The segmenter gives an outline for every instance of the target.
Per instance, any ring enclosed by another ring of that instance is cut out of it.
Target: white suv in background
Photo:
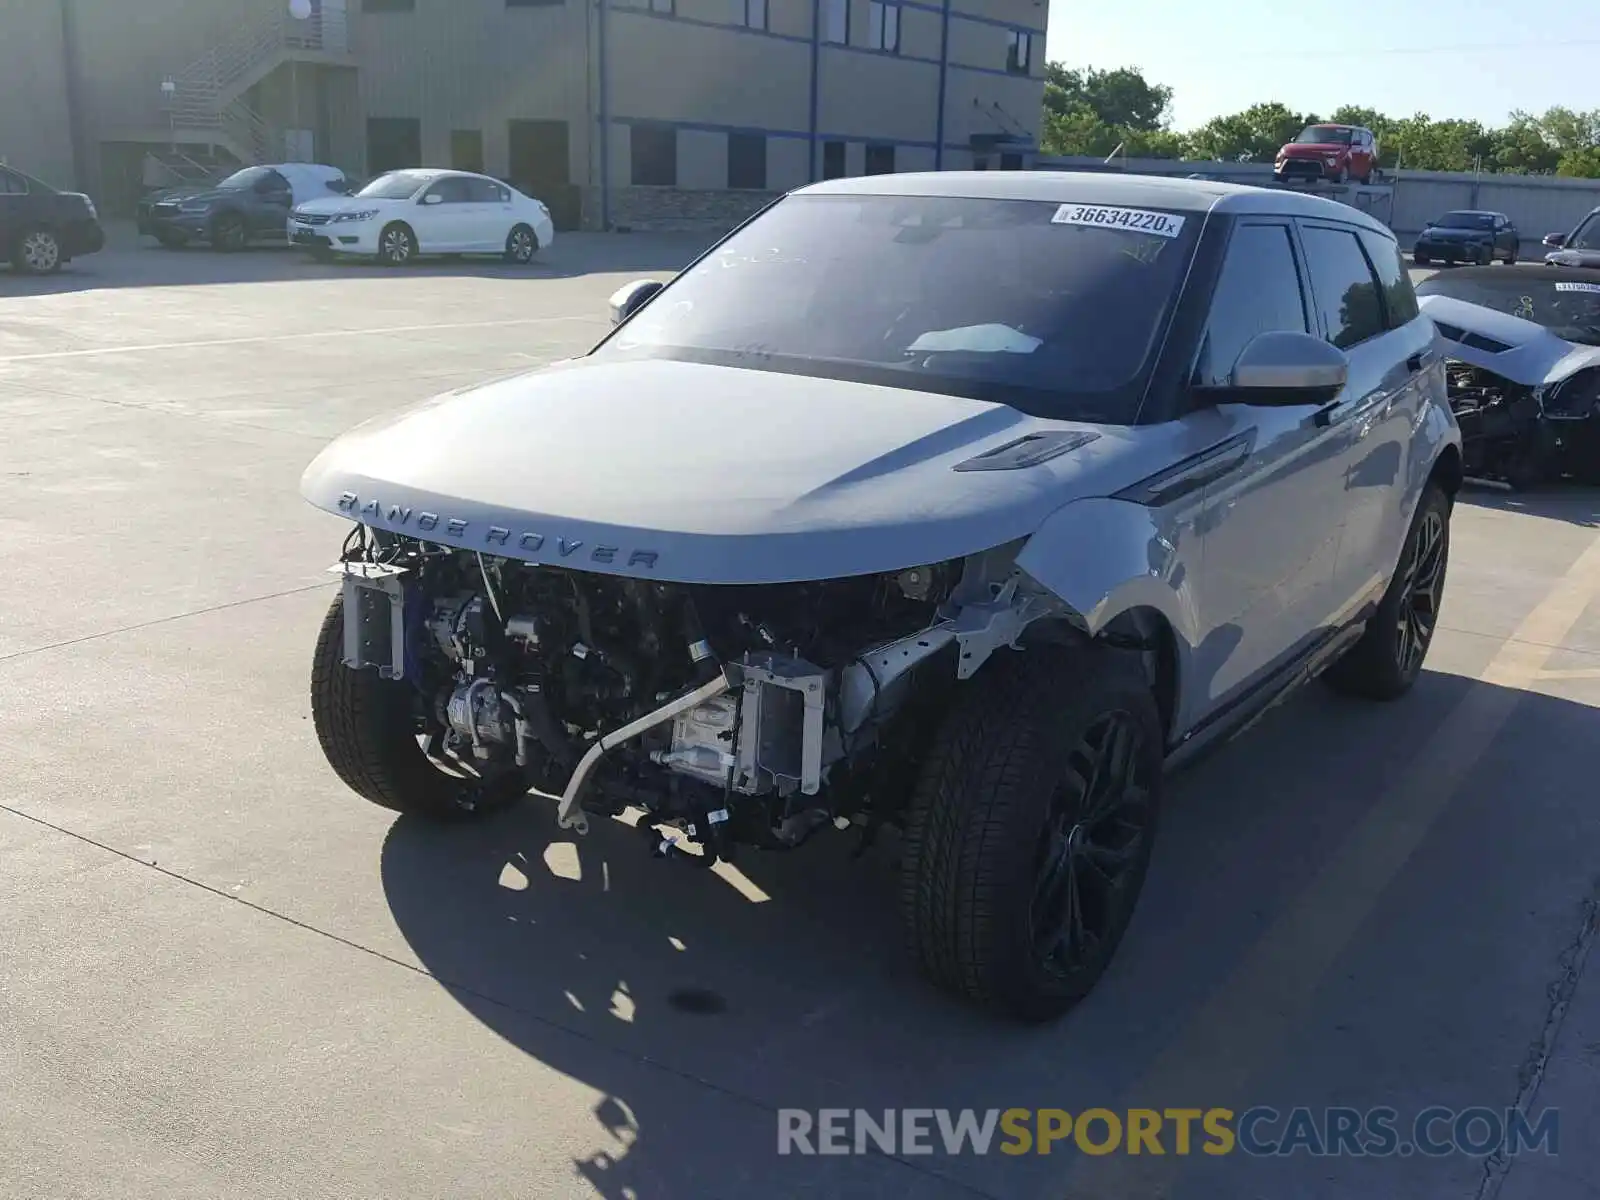
[[[291,240],[322,258],[340,254],[374,257],[389,265],[403,265],[423,254],[496,254],[513,263],[526,264],[553,241],[554,231],[548,207],[498,180],[474,173],[436,169],[407,169],[382,174],[352,196],[319,199],[295,207],[291,217]]]

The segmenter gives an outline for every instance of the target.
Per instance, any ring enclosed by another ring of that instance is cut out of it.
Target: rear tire
[[[1448,565],[1451,499],[1437,483],[1430,483],[1413,517],[1394,576],[1362,638],[1324,672],[1323,681],[1338,693],[1379,701],[1395,700],[1409,691],[1420,674],[1437,625]]]
[[[540,247],[538,237],[529,225],[519,224],[509,232],[504,253],[505,261],[514,265],[526,265],[532,262]]]
[[[1002,650],[960,693],[922,767],[906,818],[900,904],[912,954],[932,981],[982,1007],[1025,1021],[1044,1021],[1060,1015],[1088,994],[1107,968],[1129,923],[1144,880],[1159,809],[1164,733],[1156,702],[1135,658],[1100,645]]]
[[[342,781],[369,802],[394,811],[437,819],[461,819],[502,808],[527,791],[523,781],[513,774],[489,781],[447,773],[421,749],[411,687],[406,682],[382,679],[374,669],[353,670],[343,665],[343,597],[336,597],[323,621],[315,647],[310,690],[313,722],[324,756]]]
[[[236,252],[244,249],[248,240],[246,227],[242,218],[235,214],[228,213],[219,216],[211,223],[210,238],[213,248],[227,252]]]

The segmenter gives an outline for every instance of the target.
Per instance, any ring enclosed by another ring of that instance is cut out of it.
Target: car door
[[[1403,464],[1405,416],[1415,398],[1410,386],[1413,375],[1430,365],[1432,334],[1424,321],[1391,330],[1387,314],[1388,295],[1358,228],[1340,223],[1302,220],[1300,231],[1314,303],[1323,335],[1349,357],[1348,383],[1334,403],[1319,417],[1337,437],[1342,495],[1336,501],[1345,512],[1330,620],[1343,621],[1368,598],[1373,585],[1386,579],[1394,564],[1383,547],[1394,527]],[[1386,276],[1401,268],[1396,247],[1393,262],[1383,258]]]
[[[427,253],[459,253],[467,249],[471,231],[468,213],[470,198],[467,179],[460,176],[445,176],[427,189],[420,198],[414,226],[421,251]]]
[[[1353,383],[1359,368],[1380,375],[1379,398],[1355,423],[1354,455],[1346,480],[1348,509],[1338,568],[1341,588],[1353,608],[1381,593],[1392,577],[1412,515],[1404,506],[1407,480],[1412,476],[1412,442],[1433,396],[1446,393],[1443,357],[1436,350],[1434,325],[1422,316],[1401,250],[1393,237],[1365,228],[1357,236],[1374,277],[1382,328],[1351,351]]]
[[[8,257],[12,246],[25,230],[27,222],[28,188],[25,180],[19,175],[0,166],[0,260]]]
[[[506,248],[511,230],[517,221],[509,190],[491,179],[474,177],[467,180],[471,198],[469,223],[472,248],[478,252],[502,252]]]
[[[270,171],[254,184],[247,208],[247,219],[252,237],[275,239],[286,237],[292,202],[292,190],[288,179],[277,171]]]
[[[1333,607],[1332,587],[1343,520],[1342,431],[1320,421],[1311,406],[1275,407],[1223,403],[1203,405],[1182,418],[1188,439],[1208,447],[1210,481],[1196,529],[1201,541],[1201,562],[1192,584],[1201,638],[1194,660],[1196,690],[1203,696],[1196,720],[1228,704],[1311,644]],[[1239,354],[1256,335],[1268,331],[1318,332],[1298,242],[1290,218],[1242,218],[1231,233],[1192,378],[1196,389],[1226,387]]]

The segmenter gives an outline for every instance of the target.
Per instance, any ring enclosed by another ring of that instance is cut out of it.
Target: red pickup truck
[[[1363,184],[1370,182],[1376,166],[1377,154],[1376,140],[1371,130],[1351,125],[1315,124],[1307,127],[1292,141],[1280,148],[1275,159],[1274,176],[1280,183],[1295,180],[1326,180],[1342,184],[1347,180]]]

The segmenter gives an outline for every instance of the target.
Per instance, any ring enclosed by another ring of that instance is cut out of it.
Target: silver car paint
[[[1544,325],[1446,295],[1428,295],[1418,298],[1423,312],[1435,321],[1509,345],[1513,348],[1498,353],[1440,338],[1450,357],[1484,368],[1513,381],[1530,386],[1556,382],[1586,368],[1600,365],[1600,347],[1582,345],[1562,339]]]
[[[1415,380],[1394,365],[1434,345],[1433,323],[1422,317],[1352,353],[1349,385],[1330,409],[1217,406],[1160,425],[1091,427],[1032,418],[1000,405],[894,388],[676,362],[612,363],[578,359],[480,388],[467,389],[354,429],[327,447],[306,470],[301,490],[318,507],[382,528],[417,534],[419,514],[431,516],[430,540],[536,562],[682,582],[777,583],[885,571],[969,555],[1026,538],[1016,565],[1065,603],[1091,632],[1136,606],[1159,611],[1175,631],[1180,683],[1175,729],[1189,729],[1304,643],[1374,599],[1394,570],[1405,531],[1437,455],[1460,440],[1437,366]],[[802,189],[994,196],[1333,219],[1388,232],[1358,210],[1307,195],[1202,182],[1034,172],[875,176]],[[1032,431],[1086,428],[1102,436],[1064,455],[1023,470],[956,472],[957,464]],[[1137,485],[1224,443],[1233,448],[1218,477],[1141,503]]]

